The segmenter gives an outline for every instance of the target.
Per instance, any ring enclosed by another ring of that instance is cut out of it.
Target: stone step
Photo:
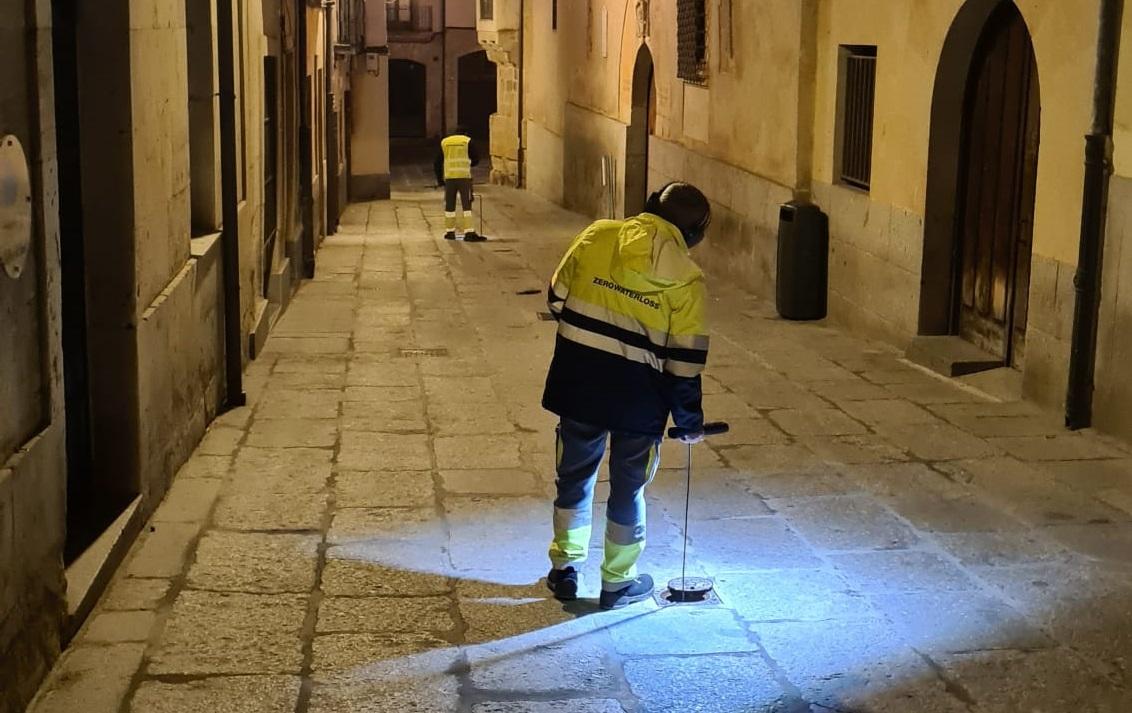
[[[983,350],[957,336],[919,336],[914,339],[906,354],[907,358],[911,361],[950,378],[958,377],[1004,367],[1004,359]]]

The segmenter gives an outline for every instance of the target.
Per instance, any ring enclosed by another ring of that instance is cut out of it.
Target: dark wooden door
[[[960,218],[957,246],[960,252],[956,315],[959,335],[1002,359],[1005,364],[1019,365],[1024,354],[1040,119],[1039,89],[1032,43],[1024,22],[1014,5],[1007,3],[991,20],[980,43],[970,79],[966,111]]]

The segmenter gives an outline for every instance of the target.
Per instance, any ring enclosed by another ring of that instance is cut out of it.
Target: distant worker
[[[442,140],[434,164],[437,183],[445,187],[445,240],[456,240],[458,231],[466,242],[482,242],[486,239],[467,227],[472,208],[473,198],[472,168],[478,165],[480,160],[476,145],[460,126],[455,131]],[[460,202],[460,211],[458,219],[456,200],[458,195]]]
[[[644,490],[659,468],[659,447],[670,413],[676,425],[689,433],[682,441],[693,444],[703,439],[701,373],[706,363],[709,343],[705,321],[707,295],[704,276],[688,251],[702,241],[711,218],[709,202],[697,188],[687,183],[670,183],[649,197],[645,213],[624,221],[599,220],[576,237],[553,276],[548,295],[549,309],[558,321],[556,344],[543,398],[543,407],[561,417],[557,432],[557,490],[553,522],[554,536],[549,552],[552,567],[546,582],[558,600],[575,600],[579,588],[578,567],[587,557],[592,527],[592,502],[600,464],[610,438],[610,492],[607,510],[600,605],[604,609],[616,609],[651,597],[654,586],[650,575],[638,574],[636,564],[645,547],[646,520]]]

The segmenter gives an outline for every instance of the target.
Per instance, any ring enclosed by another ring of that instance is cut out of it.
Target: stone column
[[[520,163],[522,159],[522,138],[520,134],[520,80],[522,3],[518,0],[495,0],[493,18],[489,19],[479,18],[477,24],[480,44],[487,51],[488,57],[497,67],[497,111],[491,118],[490,129],[491,183],[516,187],[520,179]]]

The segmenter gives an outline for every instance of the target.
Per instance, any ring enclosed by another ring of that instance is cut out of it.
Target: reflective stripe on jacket
[[[441,144],[444,160],[444,179],[454,179],[471,178],[472,161],[469,152],[470,138],[462,135],[453,135],[442,140]]]
[[[575,239],[554,275],[548,296],[550,310],[559,321],[556,347],[544,397],[544,406],[557,414],[613,430],[653,435],[663,433],[670,411],[678,426],[697,429],[702,425],[700,374],[706,364],[709,343],[705,318],[707,296],[703,273],[692,260],[679,229],[657,216],[646,213],[625,221],[597,221]]]

